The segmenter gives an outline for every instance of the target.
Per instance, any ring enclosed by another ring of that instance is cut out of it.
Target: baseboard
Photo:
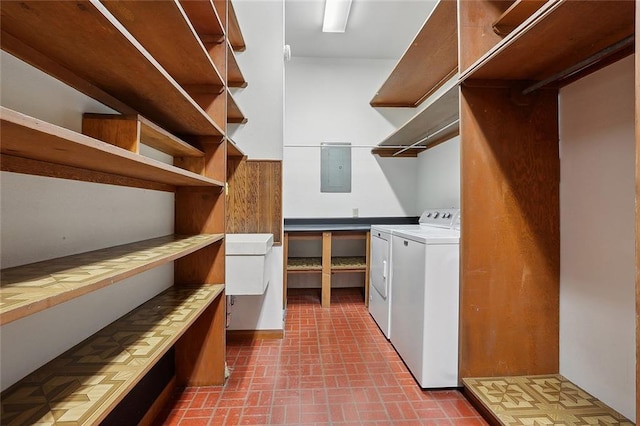
[[[145,415],[142,419],[138,424],[138,426],[149,426],[153,424],[156,419],[160,414],[164,408],[168,405],[175,391],[176,387],[177,380],[175,376],[174,376],[153,403]]]
[[[249,340],[272,339],[284,339],[284,330],[227,330],[226,333],[227,340]]]

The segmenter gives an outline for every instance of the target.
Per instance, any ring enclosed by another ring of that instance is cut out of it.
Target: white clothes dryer
[[[371,225],[370,263],[369,298],[369,312],[387,339],[391,339],[391,307],[393,272],[393,248],[391,242],[391,236],[397,232],[408,231],[419,231],[429,228],[438,227],[449,229],[459,216],[459,209],[429,209],[422,213],[418,224],[380,225]]]

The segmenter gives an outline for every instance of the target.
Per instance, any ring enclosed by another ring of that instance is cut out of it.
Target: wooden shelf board
[[[228,70],[227,68],[228,76],[228,86],[230,87],[243,88],[247,86],[247,82],[244,77],[238,64],[237,59],[231,45],[227,42],[228,51],[227,55],[228,61]]]
[[[412,148],[402,151],[402,148],[389,148],[380,147],[372,149],[371,153],[375,155],[379,155],[381,157],[393,157],[398,158],[409,157],[413,158],[417,157],[420,153],[424,152],[425,148]]]
[[[289,257],[287,263],[287,272],[317,272],[322,270],[322,257]],[[358,272],[366,270],[366,257],[362,256],[352,257],[332,257],[332,272]]]
[[[220,284],[196,287],[174,287],[160,294],[85,340],[26,377],[3,392],[1,400],[2,407],[1,424],[24,424],[47,423],[53,424],[62,420],[75,424],[99,424],[108,414],[178,340],[196,320],[223,292],[224,286]]]
[[[459,118],[459,93],[458,80],[457,75],[448,81],[435,93],[427,100],[425,108],[415,115],[401,127],[377,145],[383,149],[385,145],[390,146],[409,146],[417,142],[431,134],[434,134],[454,122]],[[442,131],[447,135],[455,136],[458,132],[453,125],[450,131]],[[428,146],[435,142],[435,140],[427,140],[419,146]]]
[[[156,125],[150,121],[139,115],[121,115],[84,113],[83,120],[107,121],[112,120],[127,120],[138,121],[140,124],[140,142],[167,154],[179,157],[203,157],[204,153],[200,150]]]
[[[61,127],[25,115],[0,106],[0,135],[2,139],[0,149],[3,154],[106,173],[176,186],[201,186],[222,187],[223,183],[134,153]]]
[[[225,39],[225,34],[221,20],[212,2],[207,1],[180,0],[180,4],[203,43],[222,43]]]
[[[500,35],[506,35],[513,31],[516,27],[520,25],[547,2],[547,0],[516,0],[496,21],[493,25],[494,32]]]
[[[436,6],[411,44],[401,58],[388,78],[369,103],[375,107],[414,107],[418,105],[457,72],[458,64],[457,6],[455,1],[449,0],[441,0]]]
[[[237,145],[233,140],[227,137],[227,155],[231,157],[242,157],[240,158],[246,157],[246,155]]]
[[[554,0],[548,2],[482,57],[461,74],[461,80],[475,79],[484,80],[533,80],[541,81],[562,71],[625,38],[634,34],[634,12],[635,2],[623,0],[605,0],[583,1]]]
[[[232,1],[229,1],[228,4],[229,8],[228,15],[229,23],[228,38],[232,47],[236,51],[242,52],[246,49],[246,45],[239,25]]]
[[[120,112],[130,114],[132,109],[173,133],[201,135],[223,135],[222,130],[196,103],[103,5],[96,0],[79,0],[74,2],[62,1],[30,2],[27,8],[20,2],[0,2],[3,36],[0,40],[3,49]]]
[[[559,374],[549,374],[545,375],[510,376],[502,377],[462,378],[465,394],[469,398],[473,405],[492,420],[489,424],[501,424],[520,425],[527,424],[531,418],[543,418],[554,419],[556,424],[576,424],[575,419],[585,418],[602,419],[606,418],[612,424],[630,426],[634,424],[628,419]],[[527,401],[528,406],[526,410],[504,402],[509,394],[515,390],[522,399]],[[580,402],[575,404],[565,404],[561,402],[569,400]]]
[[[227,91],[227,122],[237,124],[245,124],[248,120],[237,104],[230,91]]]
[[[178,259],[223,239],[225,234],[204,234],[192,236],[167,236],[44,261],[2,270],[2,277],[0,283],[0,294],[2,301],[0,308],[0,325],[25,317],[122,280],[165,263]]]
[[[102,3],[180,85],[188,90],[187,86],[195,86],[210,87],[214,90],[220,91],[224,85],[224,81],[180,4],[177,0],[155,2],[151,8],[146,2],[137,1],[102,0]],[[167,34],[170,34],[171,42],[167,42]],[[162,27],[162,31],[157,30]]]

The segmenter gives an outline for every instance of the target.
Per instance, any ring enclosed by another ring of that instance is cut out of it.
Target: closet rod
[[[406,145],[391,145],[387,146],[383,145],[350,145],[352,146],[343,145],[343,147],[356,148],[369,148],[367,149],[376,148],[389,148],[391,149],[396,148],[400,149],[406,147]],[[329,145],[315,144],[313,145],[285,145],[282,147],[286,148],[290,147],[295,148],[311,148],[322,147],[326,147]]]
[[[405,147],[392,155],[392,157],[397,156],[410,149],[415,148],[422,148],[426,149],[426,146],[422,147],[416,146],[431,139],[435,136],[441,133],[451,127],[459,124],[459,119],[456,120],[446,125],[433,133],[429,134],[423,138],[416,142],[410,145]],[[384,148],[388,148],[385,146],[378,146]]]
[[[597,52],[589,57],[568,68],[553,75],[526,88],[521,92],[524,96],[546,85],[567,77],[589,66],[594,64],[608,56],[630,45],[632,45],[635,39],[634,35],[631,35],[618,42]]]

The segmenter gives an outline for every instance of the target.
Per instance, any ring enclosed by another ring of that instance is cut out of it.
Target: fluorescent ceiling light
[[[350,10],[352,0],[325,0],[325,8],[322,32],[337,32],[341,33],[345,32],[347,22]]]

